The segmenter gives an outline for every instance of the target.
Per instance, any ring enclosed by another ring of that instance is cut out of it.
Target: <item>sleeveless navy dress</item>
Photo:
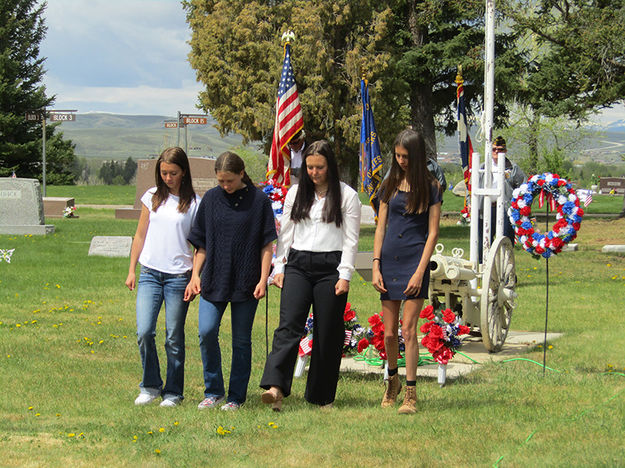
[[[397,191],[395,195],[388,203],[387,228],[382,248],[380,266],[386,292],[380,294],[380,300],[402,300],[428,297],[428,293],[430,270],[428,265],[423,277],[421,289],[417,295],[407,296],[403,293],[410,279],[418,267],[428,235],[429,223],[429,209],[419,214],[406,213],[406,206],[407,192]],[[437,183],[433,183],[431,188],[429,206],[433,205],[442,201],[442,195]]]

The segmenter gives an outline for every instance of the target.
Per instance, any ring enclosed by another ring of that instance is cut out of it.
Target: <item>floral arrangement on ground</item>
[[[460,318],[455,315],[451,309],[435,311],[432,305],[429,305],[420,312],[420,317],[429,320],[420,327],[420,331],[425,334],[420,343],[431,353],[434,360],[441,365],[446,365],[453,358],[457,351],[462,345],[462,339],[458,336],[470,334],[470,328],[460,324]]]

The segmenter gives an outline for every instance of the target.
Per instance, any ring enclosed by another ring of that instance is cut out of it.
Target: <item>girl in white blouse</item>
[[[266,389],[261,398],[264,403],[271,404],[274,410],[280,410],[283,397],[290,395],[295,363],[300,340],[305,333],[304,327],[311,304],[314,316],[313,345],[305,395],[306,401],[321,406],[331,405],[335,397],[344,340],[343,316],[356,256],[360,224],[361,206],[357,193],[339,180],[337,163],[331,145],[325,141],[317,141],[309,146],[304,153],[299,184],[292,187],[286,195],[277,250],[273,283],[281,289],[280,322],[274,333],[272,350],[267,360],[260,387]]]

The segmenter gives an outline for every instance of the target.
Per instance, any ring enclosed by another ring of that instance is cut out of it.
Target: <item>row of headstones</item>
[[[39,181],[35,179],[17,178],[0,178],[0,234],[19,235],[45,235],[54,233],[55,225],[45,224],[45,217],[62,217],[65,209],[74,206],[74,199],[63,197],[43,197]],[[132,208],[116,209],[116,218],[127,219],[138,219],[141,208],[141,197],[147,189],[155,185],[156,160],[138,160],[135,202]],[[129,257],[132,240],[131,236],[94,236],[91,242],[89,255],[96,255],[114,257]],[[214,170],[215,160],[204,158],[189,158],[194,188],[199,197],[217,184]]]

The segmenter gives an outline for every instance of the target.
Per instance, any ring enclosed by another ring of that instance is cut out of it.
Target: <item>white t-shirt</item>
[[[158,207],[157,211],[152,211],[152,197],[157,187],[152,187],[142,196],[141,201],[149,210],[149,224],[143,248],[139,258],[139,264],[165,273],[174,274],[184,273],[193,268],[193,257],[191,244],[187,240],[201,199],[197,194],[186,213],[181,213],[177,210],[179,202],[179,196],[169,195],[165,203]]]

